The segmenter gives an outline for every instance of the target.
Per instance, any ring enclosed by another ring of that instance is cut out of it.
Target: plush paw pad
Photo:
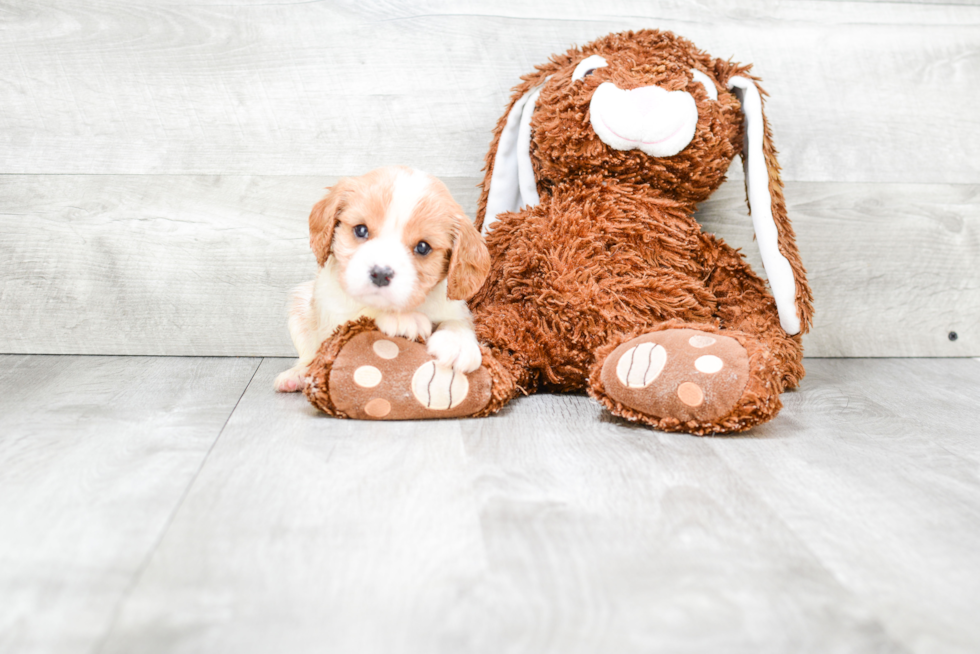
[[[439,365],[435,361],[430,361],[419,367],[413,376],[411,386],[413,394],[419,403],[429,409],[442,410],[454,408],[460,404],[469,394],[469,384],[465,374],[456,372],[453,368]]]
[[[388,337],[379,332],[372,331],[356,335],[341,351],[331,369],[328,382],[330,397],[338,410],[351,417],[361,419],[394,420],[461,417],[475,413],[487,405],[490,399],[491,382],[489,373],[482,367],[471,373],[464,373],[436,363],[426,350],[426,345],[399,337]]]
[[[682,422],[714,420],[728,413],[740,398],[748,380],[748,358],[745,349],[733,338],[716,333],[708,333],[690,329],[674,329],[651,333],[631,340],[615,349],[606,360],[601,373],[603,385],[608,396],[626,406],[655,418],[673,418]]]

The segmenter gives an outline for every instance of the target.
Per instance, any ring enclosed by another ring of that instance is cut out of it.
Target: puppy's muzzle
[[[392,268],[388,267],[373,266],[369,271],[369,275],[373,284],[379,287],[384,287],[389,285],[395,274],[394,270]]]

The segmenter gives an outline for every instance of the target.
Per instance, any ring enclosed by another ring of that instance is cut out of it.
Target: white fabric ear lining
[[[728,86],[740,101],[744,117],[745,139],[742,156],[745,173],[745,181],[752,220],[762,260],[776,304],[782,328],[790,335],[799,334],[801,327],[796,308],[796,282],[791,265],[778,249],[779,233],[772,214],[772,199],[769,190],[769,173],[763,150],[764,123],[760,93],[752,80],[738,76],[729,79]]]
[[[713,81],[704,73],[697,69],[693,68],[691,70],[692,76],[694,80],[701,83],[705,89],[710,99],[717,101],[718,97],[717,89]]]
[[[518,209],[524,206],[535,206],[540,203],[540,198],[537,192],[532,163],[530,158],[531,130],[530,122],[541,90],[540,86],[533,90],[523,108],[517,140],[517,163],[518,177],[521,201],[519,204]]]
[[[489,187],[482,231],[484,235],[488,234],[492,224],[497,221],[497,214],[516,211],[525,206],[536,206],[540,201],[536,188],[532,164],[530,159],[531,119],[542,85],[533,88],[516,102],[509,113],[506,123],[499,140]]]
[[[579,63],[574,70],[572,76],[572,82],[580,81],[584,79],[586,71],[608,66],[608,64],[605,58],[599,55],[592,55],[579,62]]]

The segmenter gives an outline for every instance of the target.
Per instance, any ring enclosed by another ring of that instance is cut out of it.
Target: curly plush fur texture
[[[742,431],[773,417],[780,409],[779,392],[797,386],[804,374],[800,336],[789,336],[781,329],[773,297],[739,252],[701,229],[693,216],[696,206],[722,184],[730,162],[743,148],[743,119],[738,99],[726,89],[732,75],[748,77],[749,67],[709,57],[684,39],[667,32],[643,31],[614,34],[554,57],[515,88],[511,105],[533,88],[544,83],[532,120],[531,158],[542,203],[534,207],[500,215],[486,239],[492,258],[491,272],[481,291],[471,300],[479,337],[508,368],[522,390],[589,391],[615,414],[663,429],[701,434]],[[618,344],[634,336],[673,326],[694,326],[707,332],[720,331],[737,339],[749,353],[751,374],[744,396],[728,415],[705,424],[684,424],[669,417],[647,416],[610,399],[598,379],[603,360]],[[591,94],[605,80],[625,90],[649,85],[692,93],[698,104],[698,124],[691,144],[672,157],[654,158],[638,150],[615,151],[600,140],[587,120]],[[775,150],[766,124],[764,145],[774,220],[779,231],[779,248],[794,270],[797,286],[797,313],[806,332],[812,317],[812,298],[785,208]],[[483,225],[496,152],[510,107],[498,123],[486,162],[486,174],[476,222]],[[579,83],[570,82],[576,63],[593,54],[601,54],[609,63]],[[717,81],[718,101],[709,99],[703,86],[689,75],[693,67]]]

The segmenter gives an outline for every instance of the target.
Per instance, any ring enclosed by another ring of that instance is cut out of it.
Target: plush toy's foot
[[[652,332],[620,344],[608,354],[593,377],[590,392],[614,413],[631,420],[643,422],[668,431],[684,431],[697,434],[741,431],[772,417],[779,409],[778,391],[773,384],[763,379],[753,384],[753,371],[765,370],[766,353],[757,343],[741,334],[735,337],[712,331],[682,328]]]
[[[391,420],[450,418],[474,415],[486,408],[491,400],[491,377],[486,366],[467,374],[456,372],[451,368],[437,365],[421,343],[398,337],[388,337],[376,330],[356,334],[345,343],[330,364],[326,375],[313,373],[307,395],[314,404],[331,414],[358,419]]]

